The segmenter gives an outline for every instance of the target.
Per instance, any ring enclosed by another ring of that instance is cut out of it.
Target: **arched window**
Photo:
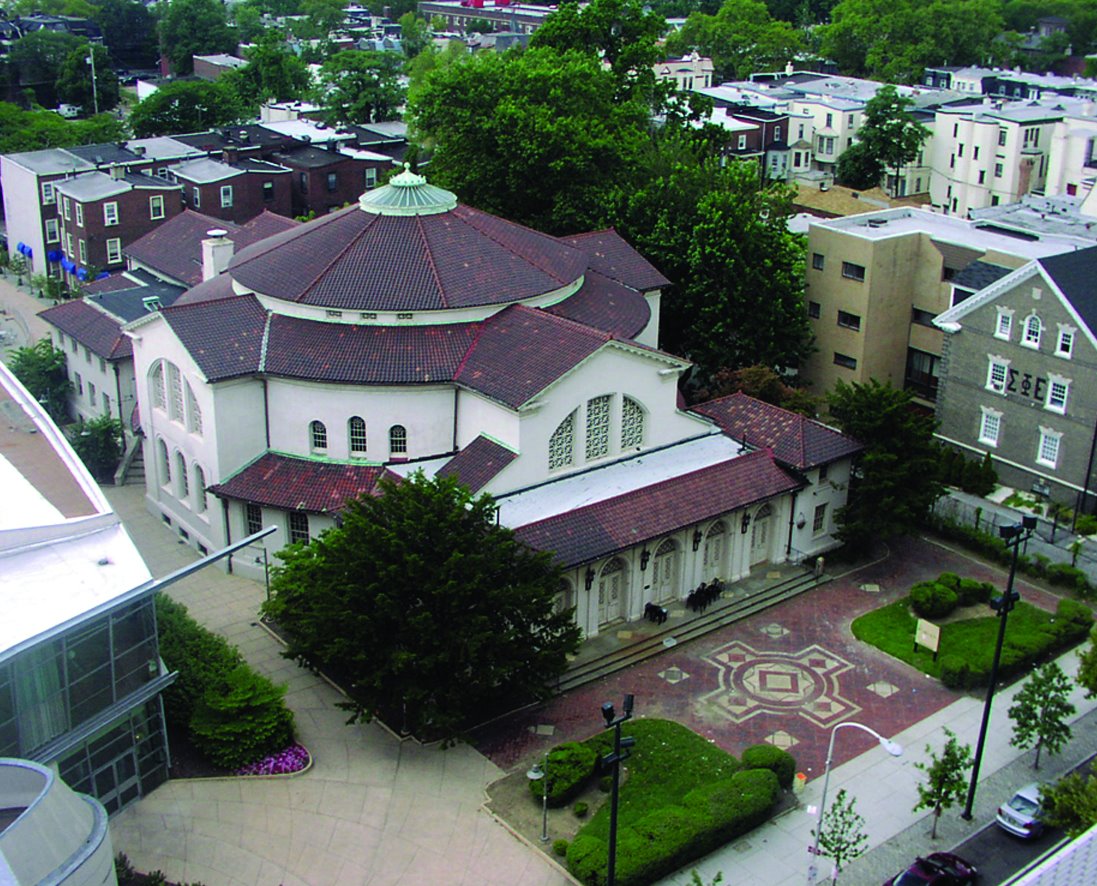
[[[327,448],[327,433],[325,424],[318,420],[312,420],[309,427],[310,433],[310,446],[313,452],[326,452]]]
[[[574,412],[563,420],[553,433],[549,441],[548,468],[552,470],[573,464],[574,454]]]
[[[622,450],[637,448],[642,446],[644,438],[644,411],[638,402],[626,396],[623,398],[621,422],[621,446]]]
[[[168,450],[166,442],[162,438],[157,440],[157,447],[161,485],[166,485],[170,483],[171,479],[171,469]]]
[[[181,423],[184,423],[184,402],[182,380],[179,370],[174,364],[168,363],[166,368],[167,372],[168,393],[169,399],[168,409],[170,418]]]
[[[390,446],[390,454],[407,454],[407,432],[405,427],[401,425],[393,425],[390,429],[389,434]]]
[[[587,403],[586,414],[586,456],[588,460],[598,458],[607,455],[609,451],[609,433],[611,398],[609,394],[590,399]]]
[[[366,423],[360,416],[354,416],[349,419],[348,424],[349,450],[351,457],[360,457],[366,455],[367,447]]]
[[[1040,344],[1042,329],[1042,324],[1040,319],[1036,314],[1032,314],[1026,319],[1022,344],[1033,348],[1038,348]]]
[[[157,361],[150,374],[150,391],[154,407],[161,409],[166,409],[166,393],[164,373],[164,365],[163,361]]]
[[[177,497],[181,500],[186,500],[189,495],[189,477],[185,458],[181,452],[176,451],[175,456],[175,472],[177,484]]]
[[[198,513],[204,513],[207,508],[207,502],[206,483],[204,471],[200,465],[194,464],[194,480],[196,503],[196,509]]]
[[[202,435],[203,429],[202,413],[189,382],[185,382],[185,386],[187,417],[187,427],[189,431],[198,435]]]

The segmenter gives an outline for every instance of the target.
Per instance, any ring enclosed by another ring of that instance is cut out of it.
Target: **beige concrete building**
[[[1029,261],[1075,249],[1092,241],[1056,233],[1020,231],[994,222],[973,222],[914,208],[895,208],[810,223],[808,231],[805,298],[815,337],[816,350],[802,365],[801,374],[818,394],[828,392],[838,380],[863,383],[872,378],[911,389],[921,401],[930,406],[936,398],[943,333],[932,324],[933,317]]]

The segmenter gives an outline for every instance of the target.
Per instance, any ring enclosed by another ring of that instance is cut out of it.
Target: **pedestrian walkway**
[[[49,326],[36,315],[50,306],[49,302],[36,298],[32,295],[24,277],[24,287],[17,287],[17,278],[10,274],[0,274],[0,357],[6,360],[6,353],[10,350],[32,344],[49,333]]]
[[[568,880],[542,856],[518,841],[481,809],[484,787],[503,773],[469,746],[444,750],[396,740],[378,724],[345,725],[346,713],[334,707],[340,697],[329,685],[280,656],[281,647],[256,623],[264,588],[210,567],[171,587],[170,595],[186,605],[195,617],[236,644],[254,667],[290,688],[286,699],[295,714],[300,739],[314,755],[313,769],[299,776],[276,779],[172,780],[110,820],[114,850],[125,852],[140,871],[162,870],[173,881],[200,881],[208,886],[247,886],[435,883],[440,884],[563,884]],[[155,576],[195,560],[195,554],[144,509],[142,487],[129,486],[104,489]]]

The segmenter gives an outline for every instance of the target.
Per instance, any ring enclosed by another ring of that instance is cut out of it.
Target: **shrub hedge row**
[[[277,685],[245,664],[238,650],[223,638],[205,628],[188,614],[186,607],[163,594],[157,594],[156,601],[160,653],[168,669],[179,672],[176,680],[163,694],[166,716],[169,722],[184,726],[196,748],[212,762],[226,769],[237,769],[284,749],[293,742],[293,714],[284,703],[285,687]]]
[[[565,742],[550,750],[547,758],[546,773],[543,779],[529,782],[530,793],[537,801],[541,801],[546,790],[548,805],[554,807],[564,806],[580,793],[595,773],[598,756],[594,748],[586,744],[575,742]]]
[[[632,824],[621,827],[618,833],[616,879],[619,886],[640,886],[654,882],[756,827],[767,819],[780,793],[779,777],[769,769],[744,769],[723,780],[689,791],[679,805],[667,806],[651,812]],[[597,837],[581,834],[568,846],[567,859],[570,872],[588,886],[600,886],[604,883],[608,860],[608,842]]]

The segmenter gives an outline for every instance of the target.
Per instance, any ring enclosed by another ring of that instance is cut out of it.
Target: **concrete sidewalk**
[[[172,780],[110,820],[114,850],[125,852],[140,871],[162,870],[173,881],[201,881],[208,886],[246,886],[433,883],[442,884],[561,884],[569,881],[540,854],[526,847],[481,810],[484,787],[503,773],[468,745],[443,751],[397,740],[376,724],[346,726],[346,713],[334,707],[340,697],[330,686],[280,656],[281,647],[256,623],[264,587],[211,567],[172,587],[170,595],[186,605],[195,617],[236,644],[254,667],[289,686],[287,701],[295,713],[299,737],[314,755],[314,768],[300,776],[278,779]],[[104,489],[155,576],[194,560],[196,554],[144,509],[142,486]]]
[[[1013,727],[1007,712],[1023,680],[995,695],[971,823],[961,819],[962,804],[941,814],[936,841],[930,839],[932,821],[928,813],[911,811],[918,800],[916,787],[925,776],[914,764],[927,761],[926,744],[939,754],[945,740],[944,726],[956,733],[961,743],[976,745],[985,695],[964,697],[902,733],[889,737],[902,744],[904,753],[897,759],[878,747],[832,770],[827,800],[829,805],[841,788],[856,799],[857,811],[865,818],[870,850],[842,873],[841,886],[867,886],[881,883],[902,870],[918,855],[952,848],[992,822],[998,806],[1017,788],[1031,781],[1051,782],[1097,750],[1097,700],[1085,700],[1083,690],[1076,687],[1070,699],[1079,710],[1073,724],[1073,739],[1060,756],[1041,755],[1041,770],[1033,771],[1034,750],[1020,752],[1009,745]],[[764,884],[778,886],[806,884],[816,809],[821,799],[822,777],[811,781],[801,799],[804,805],[767,824],[694,865],[707,883],[720,871],[726,884]],[[1077,651],[1071,651],[1057,661],[1071,679],[1077,672]],[[688,885],[691,875],[686,870],[662,882]],[[829,862],[820,859],[820,879],[830,876]],[[839,732],[837,743],[850,737]]]
[[[24,275],[24,287],[16,286],[17,279],[13,274],[0,274],[0,358],[6,359],[6,352],[33,343],[49,334],[49,326],[36,316],[39,312],[51,306],[51,302],[35,298],[30,292],[30,287],[25,283],[28,278]]]

